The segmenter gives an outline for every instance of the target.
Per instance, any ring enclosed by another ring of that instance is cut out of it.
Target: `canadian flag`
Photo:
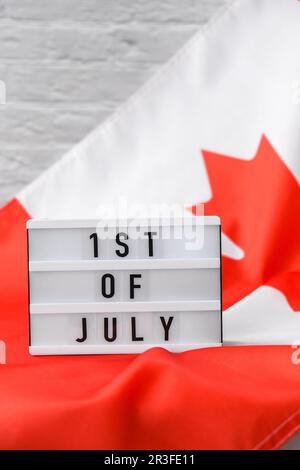
[[[168,449],[274,449],[279,447],[300,428],[300,353],[295,345],[300,339],[300,148],[299,132],[300,112],[300,3],[296,0],[239,0],[233,2],[206,26],[147,84],[109,119],[0,210],[0,339],[6,344],[7,364],[0,367],[0,447],[8,449],[93,449]],[[31,357],[28,352],[28,331],[25,221],[30,217],[44,218],[97,217],[101,204],[115,202],[119,196],[125,196],[129,202],[197,205],[205,201],[205,213],[221,216],[223,232],[223,265],[224,347],[173,354],[161,349],[153,349],[141,355],[73,357]]]

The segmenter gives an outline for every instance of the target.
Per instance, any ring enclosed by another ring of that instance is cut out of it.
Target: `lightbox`
[[[190,217],[185,220],[159,221],[148,221],[50,220],[29,220],[27,224],[28,240],[29,315],[30,323],[30,353],[34,355],[73,354],[137,353],[158,345],[175,352],[204,347],[222,345],[221,258],[221,236],[220,221],[218,217]]]

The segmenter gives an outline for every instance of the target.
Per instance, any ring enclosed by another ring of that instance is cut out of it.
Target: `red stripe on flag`
[[[0,336],[7,344],[7,365],[0,365],[0,448],[8,449],[229,449],[275,448],[299,428],[300,421],[295,412],[300,406],[300,369],[291,363],[291,347],[228,347],[193,351],[175,355],[157,348],[140,355],[109,356],[31,357],[28,352],[27,278],[26,267],[26,236],[25,223],[29,215],[15,199],[0,211]]]
[[[26,222],[29,216],[17,200],[14,199],[0,209],[0,313],[0,339],[6,342],[6,346],[7,360],[10,364],[14,364],[28,360],[28,320],[27,297],[27,249]]]

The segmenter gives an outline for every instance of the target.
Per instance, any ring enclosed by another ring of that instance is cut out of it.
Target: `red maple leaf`
[[[267,138],[263,136],[254,159],[248,161],[204,151],[203,154],[211,185],[213,197],[205,205],[205,214],[220,215],[222,223],[222,230],[234,242],[244,250],[245,256],[240,260],[234,260],[223,256],[223,307],[226,309],[262,285],[272,286],[280,290],[286,297],[292,308],[296,311],[300,311],[300,186],[295,178],[271,145]]]

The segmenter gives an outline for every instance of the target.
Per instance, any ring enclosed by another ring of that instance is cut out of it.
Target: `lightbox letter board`
[[[96,220],[29,220],[27,224],[28,236],[29,305],[30,331],[30,353],[34,355],[123,353],[137,353],[158,345],[174,352],[203,347],[222,345],[221,266],[221,239],[220,221],[218,217],[190,217],[190,221],[151,223],[141,221],[133,226],[127,222],[115,221],[105,225]]]

